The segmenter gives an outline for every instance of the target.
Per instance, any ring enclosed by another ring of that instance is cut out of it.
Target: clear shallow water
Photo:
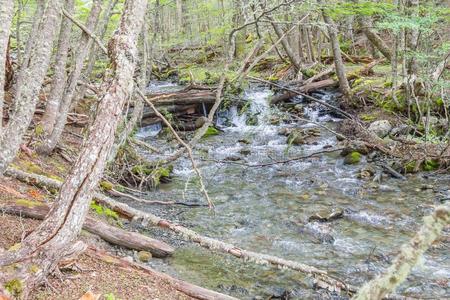
[[[230,160],[252,164],[265,163],[308,154],[336,144],[334,136],[323,129],[315,144],[288,147],[285,136],[278,135],[279,128],[291,125],[269,125],[272,113],[266,102],[272,92],[263,88],[254,88],[247,91],[244,98],[250,103],[247,116],[238,115],[238,108],[232,108],[218,119],[224,133],[203,140],[196,156],[207,185],[207,189],[216,206],[215,216],[204,208],[161,207],[136,205],[137,207],[178,222],[201,233],[236,245],[243,248],[302,262],[331,272],[340,278],[357,285],[361,284],[383,270],[398,252],[400,246],[412,236],[420,225],[422,217],[430,213],[441,197],[449,197],[449,175],[426,179],[421,176],[412,176],[406,181],[386,179],[380,184],[358,179],[356,174],[367,162],[354,166],[344,165],[339,153],[325,154],[317,158],[258,168],[251,168],[231,163],[218,163],[213,161]],[[193,244],[181,242],[171,235],[168,240],[178,246],[177,255],[167,260],[150,262],[153,266],[196,284],[244,299],[274,295],[281,296],[286,290],[291,292],[290,299],[327,298],[326,294],[311,289],[310,282],[299,273],[249,264],[237,259],[203,249]],[[427,252],[423,261],[398,291],[406,295],[435,299],[450,298],[450,258],[450,235],[447,229],[441,242]],[[204,202],[189,161],[182,159],[175,164],[174,180],[149,195],[150,199],[177,200],[198,203]],[[320,211],[344,209],[344,218],[328,223],[307,222],[308,217]],[[337,120],[324,113],[317,106],[304,104],[305,116],[332,127]],[[160,128],[141,129],[139,135],[171,153],[165,142],[152,137]],[[325,92],[321,100],[333,101],[333,95]],[[256,118],[257,124],[252,126],[246,125],[249,117]],[[434,189],[421,189],[425,185],[432,185]],[[304,127],[314,127],[311,123]]]

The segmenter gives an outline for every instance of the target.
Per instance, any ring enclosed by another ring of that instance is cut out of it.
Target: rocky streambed
[[[423,173],[407,176],[407,181],[384,175],[372,161],[373,157],[368,152],[355,158],[351,151],[342,157],[339,152],[327,152],[323,150],[339,148],[339,144],[334,134],[317,124],[334,127],[340,120],[319,107],[298,97],[293,104],[307,118],[316,124],[297,121],[283,117],[283,113],[270,107],[268,101],[272,91],[264,87],[251,87],[245,94],[246,110],[235,105],[218,115],[217,127],[221,129],[221,134],[204,138],[195,152],[210,195],[216,206],[214,215],[205,207],[191,208],[175,206],[160,206],[129,203],[137,208],[180,223],[201,233],[251,250],[274,255],[325,269],[335,276],[357,285],[369,280],[388,266],[399,250],[400,246],[412,237],[420,225],[422,217],[430,213],[434,206],[450,199],[449,183],[450,176]],[[334,297],[327,292],[313,289],[310,281],[301,274],[287,270],[280,270],[244,262],[234,258],[203,249],[167,232],[155,228],[149,232],[177,246],[176,255],[166,260],[149,260],[151,266],[196,284],[244,299],[324,299]],[[397,292],[413,297],[433,299],[450,298],[450,233],[448,228],[441,239],[430,250]],[[172,182],[163,185],[156,191],[148,194],[148,199],[173,200],[195,203],[204,203],[198,181],[187,159],[181,159],[175,164]],[[160,125],[140,129],[138,136],[168,154],[173,150],[167,142],[159,137]],[[334,93],[325,91],[314,95],[324,101],[334,102]],[[306,156],[319,151],[324,153],[307,159],[295,160],[300,156]],[[147,153],[149,160],[161,157]],[[291,159],[285,163],[273,163]]]

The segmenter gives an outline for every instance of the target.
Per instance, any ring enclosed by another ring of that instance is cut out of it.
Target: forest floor
[[[138,268],[129,265],[127,261],[114,256],[115,250],[112,246],[98,237],[83,230],[80,238],[89,246],[88,250],[83,254],[69,267],[62,268],[60,273],[52,275],[46,285],[37,290],[31,299],[82,299],[86,300],[94,299],[194,299],[176,290],[171,282],[157,274],[150,274]],[[10,177],[2,177],[0,181],[0,207],[13,204],[31,207],[44,204],[52,204],[55,192],[27,184]],[[58,154],[54,154],[49,157],[40,156],[33,152],[27,154],[25,150],[20,153],[14,162],[13,167],[32,173],[40,174],[57,179],[63,178],[70,168],[70,163]],[[9,215],[2,213],[0,217],[0,249],[8,249],[19,242],[41,222],[37,220]],[[73,139],[73,135],[65,135],[65,146],[69,144],[76,149],[81,143]],[[90,216],[107,222],[105,216],[98,215],[91,209]],[[90,291],[92,295],[85,294]],[[101,297],[96,298],[91,295]]]

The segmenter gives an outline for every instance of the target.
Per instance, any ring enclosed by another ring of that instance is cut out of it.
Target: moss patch
[[[23,291],[23,285],[21,280],[17,279],[13,279],[5,283],[5,288],[9,293],[15,297],[19,298],[21,295]]]
[[[345,156],[344,160],[344,164],[358,164],[361,160],[362,156],[359,152],[355,151],[353,151]]]

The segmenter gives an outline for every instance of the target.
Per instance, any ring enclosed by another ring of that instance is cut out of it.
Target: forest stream
[[[137,208],[180,223],[202,234],[251,250],[305,263],[326,270],[335,276],[356,285],[361,285],[389,266],[402,244],[410,239],[421,224],[422,217],[431,213],[435,205],[450,199],[449,176],[426,174],[408,175],[407,180],[383,177],[380,183],[360,178],[361,170],[375,167],[368,157],[355,165],[345,165],[339,152],[327,153],[309,159],[258,167],[245,166],[289,159],[337,146],[337,140],[332,133],[311,123],[301,126],[307,128],[317,128],[317,139],[307,145],[289,145],[280,131],[295,124],[270,125],[273,115],[282,114],[269,106],[268,99],[272,93],[267,87],[254,85],[245,91],[243,99],[249,103],[246,112],[241,114],[233,106],[218,115],[216,125],[222,132],[218,135],[204,138],[195,153],[209,193],[216,207],[214,214],[206,207],[160,206],[129,203]],[[174,256],[164,260],[151,260],[150,266],[196,284],[243,299],[281,299],[328,298],[327,292],[311,289],[311,282],[299,273],[246,263],[238,259],[201,248],[155,227],[151,234],[179,247]],[[425,255],[423,260],[398,290],[399,294],[421,298],[436,299],[450,297],[449,232],[445,232],[442,247],[432,247]],[[185,158],[175,163],[173,180],[148,195],[148,199],[171,200],[205,204],[189,160]],[[340,120],[318,106],[296,98],[295,102],[303,105],[304,115],[311,120],[333,128]],[[157,124],[140,129],[137,136],[169,154],[173,151],[158,136],[161,126]],[[181,88],[165,81],[150,84],[151,91],[177,90]],[[327,222],[314,221],[312,215],[328,215],[334,212],[343,217]],[[321,91],[313,95],[332,104],[336,95],[329,91]],[[257,119],[247,126],[249,117]],[[147,152],[148,159],[158,159]]]

